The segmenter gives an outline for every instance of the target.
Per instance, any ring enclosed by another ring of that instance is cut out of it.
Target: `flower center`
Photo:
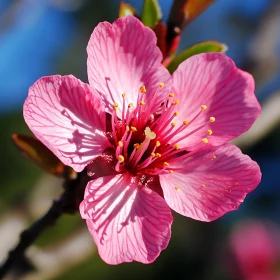
[[[190,151],[184,149],[180,149],[180,142],[196,132],[204,128],[210,123],[215,121],[215,117],[210,117],[209,121],[191,129],[190,127],[208,107],[203,104],[200,109],[194,117],[190,120],[184,120],[178,128],[174,119],[179,114],[175,107],[179,105],[179,100],[174,100],[174,93],[170,93],[167,98],[156,112],[149,110],[154,100],[149,100],[150,107],[146,104],[144,96],[146,92],[145,86],[142,86],[139,92],[136,106],[132,103],[126,103],[126,93],[122,94],[123,101],[121,117],[116,114],[120,106],[115,102],[111,115],[112,135],[116,147],[115,154],[118,161],[115,167],[117,172],[122,172],[126,170],[133,174],[143,173],[142,174],[156,175],[168,172],[173,174],[173,170],[168,161],[175,158],[180,158],[186,156]],[[208,143],[208,139],[212,134],[212,129],[207,129],[205,135],[195,149],[196,150],[203,145]],[[157,91],[164,87],[164,83],[159,83]],[[187,128],[189,130],[185,133],[180,133]],[[156,97],[156,91],[153,96]]]

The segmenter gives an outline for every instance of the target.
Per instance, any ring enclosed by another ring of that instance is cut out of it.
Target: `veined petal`
[[[144,101],[148,106],[143,107],[142,112],[150,112],[152,108],[155,112],[159,107],[164,99],[168,97],[168,92],[171,88],[170,83],[171,82],[170,75],[166,68],[161,63],[162,59],[162,55],[159,49],[156,45],[157,39],[154,33],[150,28],[146,27],[136,18],[131,15],[126,17],[117,19],[113,24],[106,22],[100,23],[94,30],[89,41],[87,49],[88,55],[88,62],[87,60],[89,82],[103,97],[107,105],[111,108],[116,103],[119,105],[117,113],[121,117],[123,101],[122,93],[126,93],[126,106],[130,103],[137,104],[137,101]],[[140,93],[140,87],[144,85],[146,88],[146,94]],[[166,85],[163,89],[158,86],[162,81]],[[138,100],[138,94],[142,95]]]
[[[110,264],[116,264],[124,262],[138,261],[144,263],[152,263],[161,251],[167,247],[171,233],[170,229],[173,219],[170,209],[162,197],[155,192],[143,185],[127,173],[123,175],[109,176],[96,179],[89,182],[86,188],[85,197],[80,206],[80,211],[82,218],[86,219],[89,230],[93,237],[101,257],[104,261]]]
[[[164,197],[167,203],[172,209],[181,214],[194,219],[204,221],[211,221],[220,217],[229,211],[236,210],[243,201],[246,195],[254,189],[259,183],[261,179],[261,173],[258,165],[247,156],[242,154],[240,149],[229,143],[219,147],[213,147],[210,149],[202,149],[195,153],[191,153],[184,159],[175,160],[168,162],[174,171],[172,174],[164,175],[160,175],[160,182],[163,189]]]
[[[24,104],[23,112],[26,123],[38,139],[47,147],[65,164],[70,166],[79,173],[89,162],[102,153],[110,145],[105,135],[105,113],[104,106],[98,94],[93,92],[89,86],[73,76],[66,76],[54,75],[56,76],[43,77],[37,81],[30,87],[28,96]]]
[[[180,145],[190,148],[201,142],[202,138],[208,137],[210,143],[215,146],[223,144],[245,132],[250,128],[262,111],[254,93],[254,81],[252,76],[248,73],[238,69],[230,58],[221,53],[204,53],[192,57],[183,62],[173,74],[173,90],[180,102],[177,109],[179,113],[175,121],[180,123],[187,119],[191,123],[181,132],[174,137],[174,140],[183,138]],[[206,105],[207,110],[201,110],[201,105]],[[212,136],[207,135],[208,130],[212,130]],[[210,117],[214,117],[215,121],[210,123]],[[184,135],[188,135],[185,139],[184,140]]]

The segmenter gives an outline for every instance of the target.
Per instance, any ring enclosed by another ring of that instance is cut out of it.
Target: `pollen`
[[[175,94],[174,93],[170,93],[169,96],[170,98],[171,96],[171,98],[175,96]]]
[[[171,175],[174,171],[173,170],[169,170],[169,172]]]
[[[215,120],[215,117],[210,117],[209,121],[210,119],[210,122],[215,122],[216,118]]]
[[[157,155],[153,152],[151,154],[152,159],[153,158]]]
[[[201,108],[201,110],[206,110],[207,108],[207,106],[206,105],[202,105]]]
[[[140,87],[140,92],[142,93],[146,93],[146,87],[144,85]]]
[[[123,145],[124,145],[122,141],[119,141],[118,144],[118,146],[123,147]]]
[[[159,87],[162,88],[164,87],[164,83],[162,81],[160,84],[159,82]]]
[[[205,184],[201,184],[201,187],[206,187],[206,185]]]
[[[141,144],[136,143],[132,146],[134,146],[134,148],[138,149],[140,145]]]
[[[129,108],[133,106],[133,103],[129,103],[128,106]]]
[[[161,154],[159,153],[154,154],[158,157],[161,157]]]
[[[210,130],[207,130],[207,134],[210,135],[212,135],[213,131],[212,133],[212,130],[208,129]]]
[[[142,101],[139,103],[141,106],[145,105],[145,103],[146,102]]]
[[[172,102],[172,105],[178,105],[179,104],[179,100],[175,100],[177,101]]]
[[[173,121],[171,124],[172,127],[175,127],[176,125],[175,121],[174,123]]]
[[[119,154],[118,159],[120,163],[124,162],[124,156],[120,155]]]
[[[113,108],[114,106],[114,111],[116,111],[118,106],[118,103],[114,103]]]
[[[159,141],[156,141],[156,147],[159,147],[161,144]]]
[[[180,186],[175,186],[176,191],[177,190],[181,189]]]
[[[137,128],[133,126],[130,127],[130,128],[132,132],[138,131],[137,130]]]
[[[129,131],[130,130],[129,126],[126,126],[126,131]]]
[[[207,138],[202,138],[202,142],[206,144],[209,142]]]
[[[176,110],[174,113],[174,116],[178,116],[178,112]]]
[[[178,150],[180,149],[180,146],[177,144],[175,144],[174,147],[177,151]]]
[[[184,120],[183,123],[186,127],[189,123],[189,121],[188,120]]]
[[[165,167],[166,166],[169,166],[169,163],[168,162],[164,162]]]
[[[144,131],[146,137],[147,137],[152,140],[156,138],[156,133],[155,133],[152,131],[151,130],[149,127],[146,127]]]
[[[123,92],[122,97],[125,98],[126,96],[125,92],[124,94]]]

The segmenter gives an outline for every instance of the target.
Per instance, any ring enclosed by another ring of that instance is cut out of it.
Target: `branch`
[[[0,280],[16,265],[17,261],[23,258],[26,250],[40,235],[45,229],[55,224],[61,215],[65,213],[75,213],[78,209],[79,202],[81,201],[81,196],[84,192],[84,188],[87,182],[86,176],[83,176],[84,173],[79,173],[77,178],[74,180],[66,180],[64,186],[65,190],[59,199],[53,201],[52,205],[46,214],[32,224],[31,227],[25,230],[21,233],[19,242],[15,248],[9,252],[9,254],[6,260],[0,268]]]

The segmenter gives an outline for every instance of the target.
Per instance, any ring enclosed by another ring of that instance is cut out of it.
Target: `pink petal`
[[[164,197],[167,203],[172,209],[181,214],[194,219],[204,221],[211,221],[220,217],[229,211],[236,210],[243,201],[246,195],[254,189],[259,184],[261,177],[261,173],[258,165],[247,156],[242,154],[240,149],[229,143],[219,147],[214,147],[211,149],[202,149],[195,153],[189,153],[189,156],[184,159],[176,159],[169,162],[170,166],[175,172],[167,175],[160,175],[160,182],[163,189]]]
[[[47,147],[65,164],[70,166],[78,172],[82,170],[89,162],[102,153],[103,150],[110,146],[110,145],[104,133],[105,129],[105,116],[104,107],[97,92],[92,92],[89,86],[73,76],[62,76],[56,75],[54,76],[44,77],[40,79],[29,89],[29,93],[24,105],[23,112],[26,123],[38,139]]]
[[[159,107],[163,100],[167,97],[171,87],[167,82],[170,81],[170,74],[161,63],[162,59],[162,55],[159,49],[156,45],[157,39],[153,31],[144,25],[136,18],[132,16],[117,19],[113,24],[106,22],[102,22],[94,29],[87,47],[88,57],[88,72],[89,82],[104,98],[108,106],[111,110],[114,103],[119,103],[118,112],[119,115],[123,107],[123,102],[122,93],[126,94],[125,102],[126,106],[130,103],[136,105],[139,92],[141,86],[145,85],[147,90],[147,94],[141,94],[141,98],[137,101],[146,101],[146,106],[141,110],[148,112],[155,110]],[[160,82],[167,84],[165,88],[156,90]]]
[[[181,142],[181,146],[192,147],[201,142],[202,138],[208,137],[209,142],[213,145],[221,145],[247,131],[252,125],[261,112],[260,106],[254,94],[254,81],[252,75],[237,68],[232,60],[224,54],[218,53],[204,53],[192,57],[183,62],[173,74],[173,90],[175,94],[175,98],[180,100],[180,103],[176,109],[179,113],[178,117],[174,120],[180,124],[185,120],[191,121],[200,111],[200,115],[185,129],[175,137],[175,140],[185,136],[202,126],[202,128],[187,137]],[[216,121],[212,123],[208,121],[211,116],[215,117]],[[209,128],[214,133],[210,136],[206,135]],[[201,105],[206,105],[207,109],[202,112]]]
[[[138,261],[144,263],[150,263],[154,261],[163,249],[167,248],[171,233],[170,229],[173,219],[169,208],[162,197],[155,192],[145,186],[140,184],[137,179],[128,174],[102,177],[89,182],[86,188],[85,197],[84,201],[80,204],[80,211],[82,218],[86,219],[89,230],[92,235],[97,246],[100,255],[103,260],[109,264],[116,264],[124,262]]]

